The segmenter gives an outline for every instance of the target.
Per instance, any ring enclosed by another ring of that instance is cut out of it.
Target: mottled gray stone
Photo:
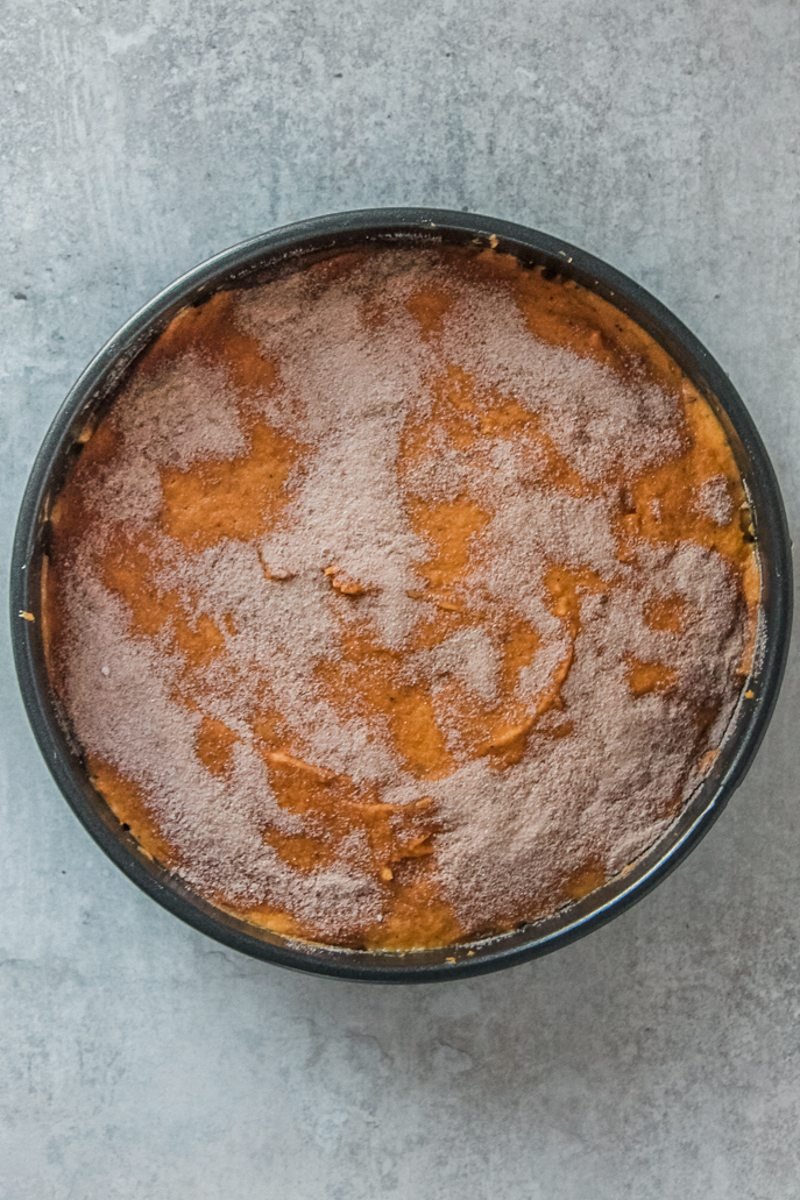
[[[483,980],[414,989],[367,988],[293,976],[225,952],[164,913],[117,874],[71,817],[34,747],[11,674],[3,622],[0,950],[0,1195],[9,1200],[300,1197],[306,1200],[388,1197],[634,1200],[788,1198],[799,1195],[800,1043],[798,676],[796,652],[779,709],[758,761],[713,834],[653,896],[611,926],[547,960]],[[800,10],[794,0],[595,0],[373,1],[6,0],[0,36],[2,280],[2,550],[6,554],[23,481],[42,434],[73,377],[107,335],[158,288],[215,250],[279,223],[325,211],[377,204],[424,202],[503,215],[571,239],[630,272],[676,310],[719,357],[748,401],[777,464],[794,524],[800,514],[800,446],[798,77]]]

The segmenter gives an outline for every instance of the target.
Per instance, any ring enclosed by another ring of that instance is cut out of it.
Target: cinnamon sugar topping
[[[751,555],[732,520],[741,485],[720,429],[712,478],[686,415],[686,383],[646,337],[589,294],[489,257],[439,249],[358,251],[213,300],[126,383],[80,459],[58,505],[54,539],[55,685],[100,790],[141,836],[155,839],[174,870],[205,896],[288,933],[354,945],[423,946],[494,932],[547,913],[625,868],[666,830],[702,777],[705,753],[719,744],[735,703],[752,610],[743,584]],[[670,513],[686,494],[679,537]]]

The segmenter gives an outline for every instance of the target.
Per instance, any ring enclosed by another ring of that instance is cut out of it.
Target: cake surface
[[[759,583],[745,496],[731,449],[714,412],[659,346],[614,307],[579,286],[491,251],[419,246],[357,249],[296,268],[264,284],[225,291],[179,314],[135,364],[100,423],[91,430],[54,508],[44,624],[52,682],[97,789],[145,849],[211,902],[282,934],[340,945],[397,949],[446,945],[499,932],[552,913],[628,868],[670,826],[709,768],[738,699],[751,657]]]

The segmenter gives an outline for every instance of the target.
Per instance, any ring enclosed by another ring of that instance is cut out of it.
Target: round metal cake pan
[[[106,343],[79,378],[56,415],[35,460],[22,501],[12,556],[10,600],[13,649],[23,700],[39,747],[58,785],[78,818],[106,854],[153,899],[201,932],[237,950],[272,963],[338,978],[382,982],[419,982],[455,979],[501,969],[559,948],[621,913],[668,874],[709,829],[748,769],[770,719],[779,690],[787,653],[791,620],[791,556],[785,513],[772,466],[748,411],[721,367],[685,326],[654,297],[618,271],[584,251],[532,229],[483,216],[439,210],[406,208],[368,210],[326,216],[287,226],[228,249],[187,273],[149,302]],[[443,949],[396,953],[338,949],[288,939],[256,928],[212,906],[140,849],[90,783],[78,747],[70,740],[48,681],[40,621],[42,570],[48,551],[50,505],[65,477],[83,429],[98,418],[133,361],[182,307],[201,302],[219,289],[267,277],[280,266],[362,243],[399,244],[424,241],[491,245],[529,265],[541,265],[600,294],[648,331],[669,353],[715,408],[729,436],[750,500],[761,573],[758,651],[747,689],[734,714],[717,760],[672,826],[628,872],[550,918],[488,940]]]

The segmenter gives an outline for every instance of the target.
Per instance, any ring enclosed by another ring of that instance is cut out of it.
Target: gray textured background
[[[3,620],[0,889],[0,1195],[5,1200],[139,1200],[143,1197],[338,1200],[384,1197],[635,1200],[793,1198],[800,1194],[800,971],[797,651],[776,717],[756,765],[714,832],[682,868],[628,916],[556,956],[493,978],[417,989],[367,988],[293,976],[225,952],[164,913],[107,864],[68,812],[33,745],[11,675]],[[306,1],[236,0],[4,0],[0,28],[0,152],[2,455],[0,536],[5,557],[25,475],[46,425],[82,364],[119,323],[166,282],[215,250],[286,220],[347,207],[418,202],[483,211],[536,225],[587,247],[632,274],[677,311],[723,362],[752,408],[781,476],[792,522],[799,517],[800,383],[798,273],[800,9],[794,0],[550,0]]]

